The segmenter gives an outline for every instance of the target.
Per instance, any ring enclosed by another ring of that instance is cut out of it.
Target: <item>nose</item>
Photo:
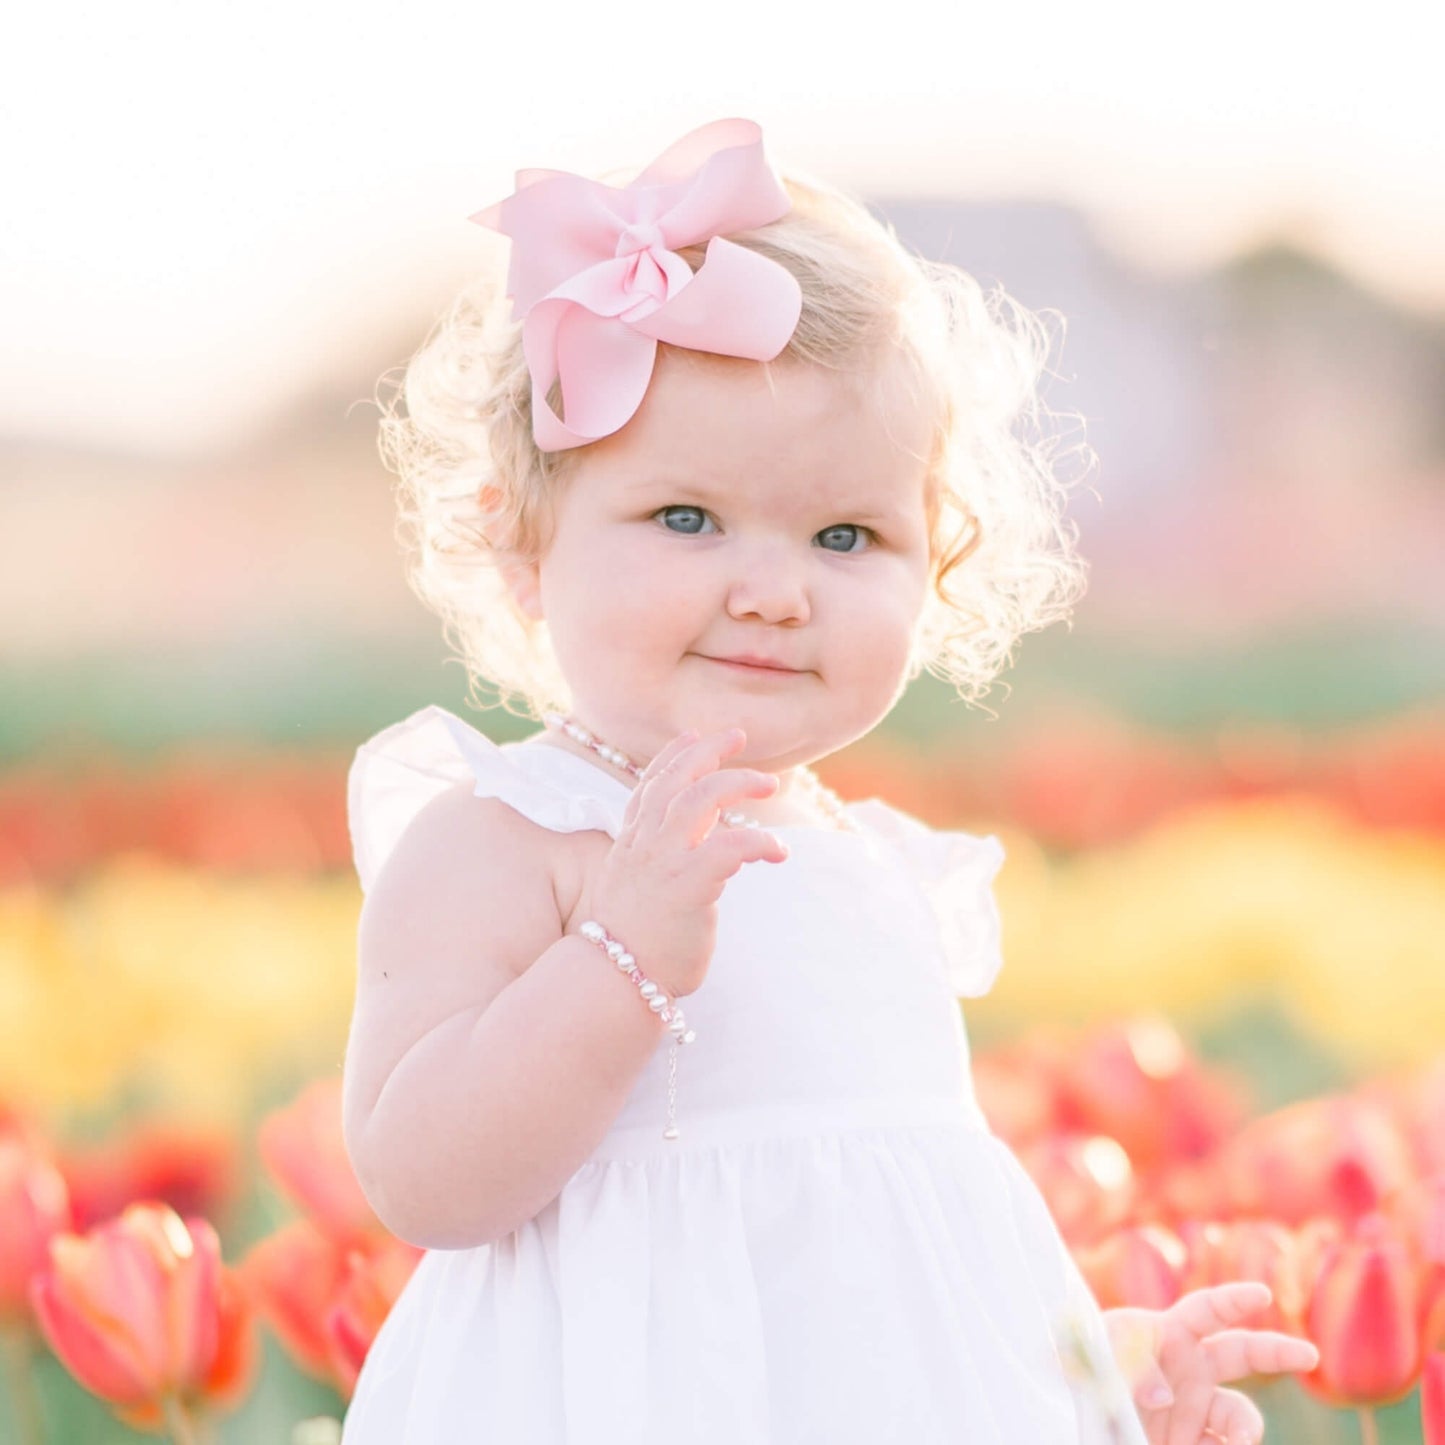
[[[752,549],[738,560],[739,566],[729,586],[727,605],[730,617],[741,620],[752,618],[779,625],[801,625],[809,621],[811,610],[807,584],[798,559],[785,556],[781,548]]]

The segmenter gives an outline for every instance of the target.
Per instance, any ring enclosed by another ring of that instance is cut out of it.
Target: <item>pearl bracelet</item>
[[[668,1120],[662,1136],[669,1141],[680,1137],[675,1120],[677,1050],[679,1043],[691,1044],[696,1034],[687,1026],[681,1007],[641,972],[633,956],[620,941],[612,937],[601,924],[589,919],[580,925],[579,933],[604,951],[636,986],[650,1009],[660,1017],[673,1035],[669,1064],[668,1095]]]

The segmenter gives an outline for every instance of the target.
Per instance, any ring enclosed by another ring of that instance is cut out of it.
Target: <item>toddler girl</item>
[[[1031,1180],[979,1114],[956,997],[985,994],[1001,963],[991,882],[1003,858],[997,838],[934,831],[878,800],[841,804],[808,767],[873,729],[924,667],[977,698],[1023,632],[1066,614],[1083,577],[1046,454],[1015,435],[1041,365],[1039,326],[954,270],[917,261],[863,207],[824,186],[778,177],[751,122],[727,119],[690,133],[624,186],[548,171],[520,172],[516,194],[475,218],[511,238],[506,294],[463,300],[407,372],[405,418],[389,415],[385,436],[419,548],[415,585],[446,621],[472,676],[545,725],[502,747],[443,709],[428,706],[360,747],[350,778],[350,820],[363,889],[357,994],[345,1065],[346,1142],[360,1183],[387,1228],[427,1250],[370,1349],[345,1421],[345,1445],[1047,1445],[1260,1439],[1258,1410],[1220,1380],[1313,1366],[1306,1343],[1227,1326],[1268,1300],[1262,1285],[1200,1290],[1165,1312],[1098,1311]]]

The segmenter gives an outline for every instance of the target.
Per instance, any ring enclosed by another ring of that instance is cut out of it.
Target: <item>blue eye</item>
[[[828,528],[817,534],[819,538],[825,539],[842,534],[845,542],[853,542],[865,538],[872,540],[874,535],[869,529],[853,524],[838,524]],[[831,547],[824,541],[825,550],[834,550],[845,554],[864,549],[849,545]]]
[[[663,525],[684,535],[700,535],[708,515],[700,508],[688,505],[673,505],[661,509],[654,515],[663,519]],[[684,514],[684,521],[688,524],[678,528],[670,527],[668,519],[670,514]]]

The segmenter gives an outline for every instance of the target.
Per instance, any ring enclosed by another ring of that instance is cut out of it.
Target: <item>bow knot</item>
[[[763,155],[760,127],[749,120],[714,121],[678,141],[621,190],[561,171],[519,171],[514,194],[470,219],[512,238],[507,291],[523,327],[523,347],[532,380],[533,433],[539,450],[554,451],[586,444],[621,429],[640,406],[655,365],[657,342],[762,361],[780,354],[795,330],[801,310],[801,289],[792,274],[776,262],[725,239],[723,233],[749,230],[776,220],[792,208],[786,193]],[[676,250],[707,240],[706,256],[695,274]],[[560,382],[566,419],[559,418],[546,398],[554,382]]]
[[[619,257],[656,248],[666,248],[662,233],[656,222],[634,222],[624,226],[619,236],[614,256]]]

